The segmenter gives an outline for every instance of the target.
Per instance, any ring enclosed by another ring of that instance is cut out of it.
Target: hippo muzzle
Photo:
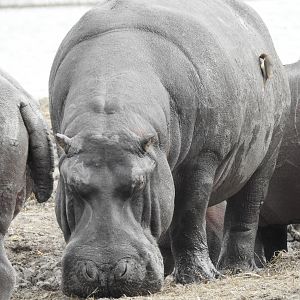
[[[132,296],[158,291],[161,289],[163,282],[163,261],[159,251],[158,247],[149,243],[145,245],[140,241],[136,248],[130,247],[120,246],[116,243],[108,247],[111,251],[100,246],[89,246],[83,245],[77,246],[70,243],[65,252],[62,263],[63,272],[62,277],[62,289],[64,293],[70,296],[75,295],[82,297],[94,296],[97,297],[119,297],[123,295]]]

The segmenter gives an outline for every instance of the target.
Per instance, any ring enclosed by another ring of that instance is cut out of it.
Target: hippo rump
[[[225,232],[218,264],[219,269],[247,270],[255,268],[254,258],[254,246],[260,206],[263,200],[276,162],[290,100],[288,80],[281,63],[275,51],[267,29],[258,15],[245,4],[231,0],[191,0],[187,3],[181,0],[111,0],[97,6],[85,14],[64,39],[54,60],[49,83],[51,120],[60,150],[60,176],[56,198],[56,216],[67,243],[62,260],[62,291],[68,295],[106,297],[152,293],[160,290],[164,279],[164,261],[169,272],[174,261],[174,276],[178,283],[191,283],[215,277],[219,274],[209,258],[205,225],[206,208],[228,199],[224,224]]]
[[[287,224],[300,223],[300,146],[299,142],[300,120],[299,116],[300,110],[300,106],[299,102],[300,96],[300,60],[296,63],[284,66],[288,76],[291,93],[291,105],[289,117],[284,131],[284,135],[281,146],[275,171],[269,186],[269,192],[261,209],[258,233],[258,242],[262,243],[264,247],[264,252],[267,260],[270,260],[276,251],[283,250],[287,250]]]
[[[52,176],[53,168],[53,154],[52,145],[47,127],[37,107],[37,105],[30,95],[26,93],[18,83],[0,69],[0,122],[1,142],[0,157],[1,161],[0,170],[0,300],[8,300],[13,290],[15,279],[14,271],[5,253],[4,246],[4,237],[12,220],[19,212],[24,202],[30,195],[33,191],[38,201],[43,202],[49,198],[52,192],[53,180]]]

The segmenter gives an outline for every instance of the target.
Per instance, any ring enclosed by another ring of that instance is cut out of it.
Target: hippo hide
[[[258,15],[241,1],[227,0],[112,0],[103,2],[85,14],[63,40],[53,63],[49,84],[51,120],[60,150],[60,177],[56,200],[57,219],[67,242],[62,262],[62,289],[67,295],[107,297],[153,293],[161,288],[164,278],[164,260],[170,272],[174,261],[174,275],[177,282],[190,283],[217,277],[219,274],[209,258],[205,226],[206,207],[228,200],[224,224],[225,232],[218,264],[219,269],[245,270],[254,269],[254,245],[260,206],[264,199],[277,157],[290,100],[288,81],[282,65],[274,49],[268,30]]]
[[[0,300],[9,300],[14,286],[15,278],[14,271],[5,253],[4,246],[4,237],[12,220],[20,210],[24,202],[30,195],[33,191],[36,197],[39,202],[44,202],[51,196],[53,185],[53,179],[52,174],[54,166],[52,145],[46,124],[41,114],[38,110],[36,103],[29,94],[25,92],[19,84],[7,74],[0,70],[0,130],[1,134],[0,141],[1,146],[0,155],[1,164],[0,165]]]

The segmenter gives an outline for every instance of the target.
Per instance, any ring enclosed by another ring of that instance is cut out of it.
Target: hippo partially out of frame
[[[60,147],[60,176],[56,198],[57,219],[67,243],[62,262],[62,290],[68,295],[106,297],[152,293],[160,290],[164,279],[164,262],[168,274],[175,264],[174,276],[177,282],[188,283],[214,278],[219,274],[209,258],[205,226],[206,208],[228,199],[224,224],[225,232],[218,264],[219,269],[247,270],[254,269],[254,246],[260,206],[264,198],[275,166],[290,101],[288,80],[283,67],[274,49],[268,30],[258,15],[241,1],[227,0],[141,0],[112,0],[105,2],[86,13],[68,34],[60,46],[53,64],[50,77],[50,107],[53,129]]]
[[[26,93],[20,85],[6,73],[0,70],[0,142],[1,146],[0,151],[0,258],[0,300],[8,300],[12,293],[15,281],[15,273],[5,253],[4,244],[4,237],[12,220],[19,212],[24,202],[30,195],[33,191],[38,201],[43,202],[47,200],[51,196],[53,185],[53,180],[52,173],[54,168],[52,144],[46,124],[41,114],[38,109],[37,104],[28,93]]]
[[[255,248],[256,252],[255,256],[259,265],[263,266],[266,261],[270,261],[277,252],[283,250],[288,250],[287,239],[287,225],[300,222],[300,138],[299,134],[300,130],[300,120],[299,116],[300,110],[300,59],[298,62],[284,66],[287,74],[289,82],[291,97],[291,105],[289,115],[287,120],[276,166],[272,178],[270,182],[267,196],[261,208],[260,213],[259,224]],[[221,245],[221,238],[223,230],[223,220],[226,206],[224,202],[209,208],[207,216],[207,223],[208,241],[210,254],[214,259],[218,254]]]
[[[269,187],[269,191],[261,210],[258,234],[258,240],[264,248],[264,253],[267,260],[270,260],[276,251],[283,250],[287,250],[287,224],[300,223],[300,101],[300,59],[298,62],[285,66],[288,77],[291,94],[291,105],[288,120],[284,131],[284,135],[281,146],[276,167]]]

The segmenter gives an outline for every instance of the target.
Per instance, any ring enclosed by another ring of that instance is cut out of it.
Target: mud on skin
[[[275,165],[290,100],[288,81],[265,25],[254,11],[238,1],[190,1],[188,7],[184,1],[129,1],[106,1],[85,14],[64,39],[55,57],[50,76],[50,109],[52,124],[59,148],[61,174],[56,197],[56,216],[67,243],[63,259],[63,271],[62,286],[65,293],[84,297],[96,291],[97,297],[132,295],[156,291],[162,286],[164,270],[160,246],[169,272],[174,259],[176,281],[182,283],[197,282],[219,276],[209,257],[205,225],[206,208],[229,198],[224,223],[225,233],[218,265],[222,268],[235,269],[253,269],[254,243],[260,205],[264,198]],[[235,50],[238,45],[242,45],[238,57]]]

